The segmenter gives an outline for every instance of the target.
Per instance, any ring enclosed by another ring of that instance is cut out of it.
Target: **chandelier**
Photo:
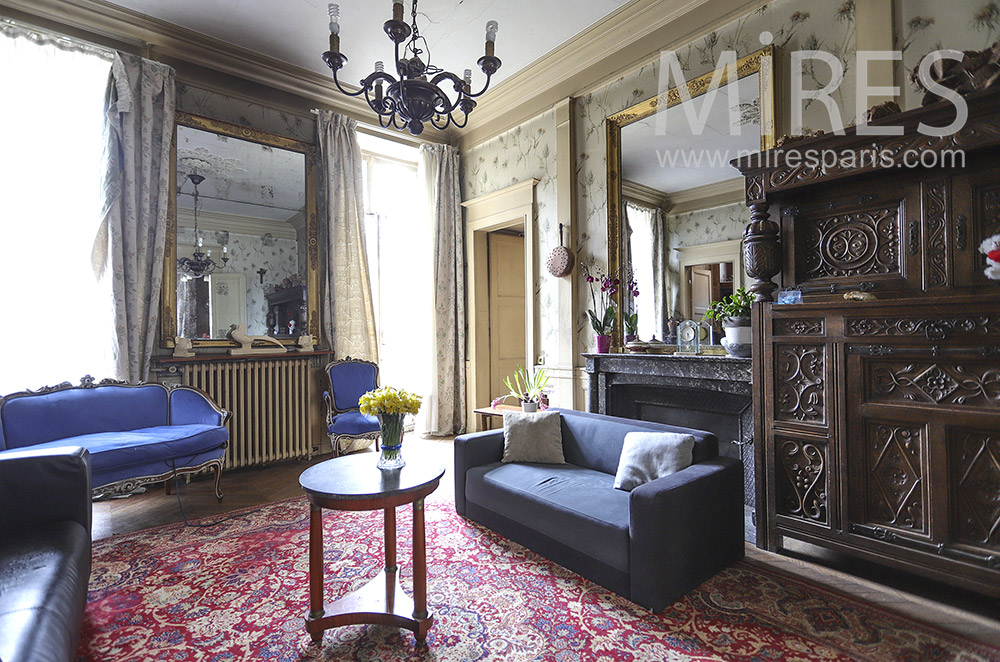
[[[211,250],[207,250],[207,255],[203,250],[203,239],[198,231],[198,217],[199,199],[198,185],[204,181],[205,177],[196,173],[190,173],[187,177],[194,184],[193,203],[195,245],[191,258],[185,257],[178,259],[178,264],[181,269],[195,279],[201,278],[214,272],[218,267],[217,263],[211,259]],[[222,262],[224,267],[229,259],[227,255],[227,246],[222,246],[223,253]]]
[[[463,78],[433,65],[427,40],[420,34],[417,23],[417,0],[412,1],[411,13],[412,25],[407,25],[403,19],[403,0],[393,0],[393,17],[384,23],[383,29],[395,45],[395,58],[397,78],[385,72],[382,60],[375,62],[375,71],[360,81],[361,89],[352,92],[344,88],[338,79],[338,72],[348,60],[340,51],[340,10],[338,4],[329,4],[330,50],[323,54],[323,59],[331,69],[336,87],[345,94],[354,97],[364,94],[368,105],[377,113],[381,127],[407,128],[413,136],[420,134],[428,120],[436,129],[446,129],[451,123],[460,128],[465,126],[469,115],[476,105],[474,99],[487,91],[492,75],[501,67],[501,60],[493,55],[498,23],[490,20],[486,27],[485,55],[476,62],[486,76],[486,83],[478,93],[471,93],[472,71],[465,68]],[[454,101],[440,86],[449,82],[454,89]],[[457,110],[461,110],[461,120],[457,116]]]

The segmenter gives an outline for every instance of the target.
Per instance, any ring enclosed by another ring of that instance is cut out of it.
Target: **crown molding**
[[[682,45],[753,10],[771,0],[685,0],[681,2],[665,2],[661,0],[633,0],[515,74],[503,80],[482,98],[467,127],[458,137],[461,150],[465,151],[544,112],[566,97],[580,96],[583,91],[598,87],[649,60],[662,50]]]
[[[275,220],[249,217],[219,212],[199,210],[198,222],[200,231],[222,232],[227,231],[231,233],[252,236],[262,236],[268,233],[277,239],[297,240],[297,230],[292,221],[286,222]],[[194,227],[194,218],[192,210],[185,208],[177,208],[177,227]]]
[[[673,215],[703,209],[744,202],[745,198],[744,179],[739,177],[722,181],[668,194],[670,204],[669,213]]]
[[[622,198],[627,201],[631,201],[652,208],[661,208],[666,211],[670,209],[671,198],[664,192],[637,182],[623,179],[621,184],[622,192]]]

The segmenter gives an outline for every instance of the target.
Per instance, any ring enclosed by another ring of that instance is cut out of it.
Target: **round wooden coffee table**
[[[306,628],[315,643],[321,641],[324,630],[339,626],[364,623],[391,625],[414,631],[418,644],[424,643],[433,619],[426,606],[426,559],[424,513],[424,498],[438,487],[445,468],[441,465],[409,459],[401,470],[381,471],[376,467],[377,455],[362,453],[328,460],[313,466],[302,473],[299,481],[310,502],[310,540],[309,545],[310,607],[306,617]],[[361,588],[331,603],[323,604],[324,578],[322,508],[351,511],[384,509],[385,563],[385,579],[376,578]],[[397,576],[395,507],[413,502],[413,599],[401,590]]]

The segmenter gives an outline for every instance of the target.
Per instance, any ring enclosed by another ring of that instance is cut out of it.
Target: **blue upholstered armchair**
[[[334,456],[364,449],[374,441],[377,450],[380,433],[378,419],[359,413],[359,402],[361,395],[378,387],[378,365],[372,362],[352,358],[348,355],[347,359],[330,362],[325,369],[330,385],[329,390],[324,392],[323,396],[327,406],[327,425]]]

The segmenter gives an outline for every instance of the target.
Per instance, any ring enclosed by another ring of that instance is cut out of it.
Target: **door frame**
[[[688,282],[687,267],[708,263],[733,262],[733,285],[734,291],[744,285],[744,267],[742,257],[742,239],[731,240],[697,245],[679,247],[674,249],[678,254],[679,293],[680,311],[685,319],[691,319],[692,315],[690,297],[690,286]]]
[[[530,179],[492,193],[461,203],[465,210],[465,242],[467,273],[467,297],[468,349],[466,363],[466,425],[468,430],[475,430],[474,408],[487,405],[497,394],[490,394],[489,375],[489,310],[487,233],[494,231],[523,225],[524,243],[525,292],[525,355],[528,362],[534,364],[536,360],[536,349],[535,254],[536,239],[534,217],[536,179]]]

